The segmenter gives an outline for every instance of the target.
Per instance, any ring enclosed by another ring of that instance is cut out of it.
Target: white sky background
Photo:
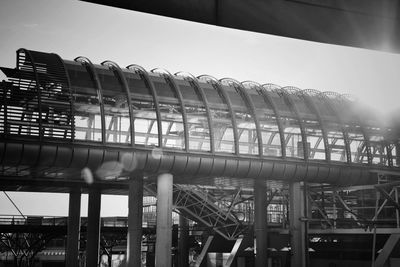
[[[111,60],[124,67],[130,64],[139,64],[148,70],[158,67],[163,68],[171,72],[186,71],[194,75],[209,74],[219,79],[229,77],[240,81],[251,80],[261,83],[273,83],[282,86],[293,86],[303,89],[317,89],[321,91],[333,91],[352,94],[368,105],[381,112],[386,116],[400,110],[400,55],[354,48],[337,46],[229,29],[189,22],[77,1],[69,0],[0,0],[0,66],[15,67],[16,56],[15,51],[21,47],[33,50],[58,53],[62,58],[71,60],[78,56],[86,56],[94,63],[100,63],[105,60]],[[66,215],[68,208],[68,195],[47,195],[32,193],[10,193],[23,212],[27,214]],[[126,197],[106,197],[102,199],[102,216],[127,215],[127,204]],[[0,214],[18,214],[1,192],[0,192]],[[0,74],[0,80],[6,78]]]

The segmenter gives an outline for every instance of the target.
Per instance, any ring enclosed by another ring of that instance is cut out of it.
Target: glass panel
[[[202,99],[200,94],[195,86],[189,82],[183,80],[179,80],[179,85],[178,87],[182,95],[187,117],[187,124],[189,139],[189,150],[195,150],[210,151],[210,134],[208,121],[205,106]]]
[[[236,85],[232,84],[229,86],[224,86],[229,98],[231,101],[237,124],[238,129],[239,149],[239,153],[244,154],[250,154],[255,155],[259,154],[258,145],[258,141],[256,127],[253,116],[251,113],[247,103],[239,88],[236,88]]]
[[[130,92],[134,124],[134,130],[135,134],[134,139],[134,143],[138,145],[158,146],[158,131],[157,118],[156,111],[152,95],[148,85],[140,75],[130,72],[123,72],[127,80]]]
[[[343,132],[339,130],[342,128],[339,124],[333,123],[326,123],[327,131],[327,136],[330,156],[332,161],[336,161],[345,162],[347,161],[346,156],[346,150]]]
[[[362,132],[360,127],[355,125],[354,126],[346,125],[346,131],[347,129],[350,144],[351,158],[352,162],[355,163],[368,163],[368,159],[367,155],[366,144],[363,133]]]
[[[284,130],[284,134],[286,145],[286,156],[289,157],[300,158],[304,158],[304,152],[302,140],[301,132],[297,119],[289,118],[290,117],[286,117],[282,118],[282,125]]]
[[[309,152],[309,159],[313,159],[324,160],[326,159],[325,150],[325,146],[323,138],[322,130],[321,130],[319,122],[317,121],[306,120],[304,122],[308,148]]]
[[[210,106],[210,111],[212,119],[214,134],[213,139],[214,137],[215,151],[218,152],[223,152],[234,153],[235,145],[234,141],[234,137],[232,125],[232,120],[224,97],[220,94],[218,89],[213,85],[206,83],[200,83],[203,88]]]
[[[400,167],[400,143],[398,143],[391,146],[392,150],[393,166]]]
[[[105,119],[106,135],[106,142],[115,143],[130,143],[131,138],[130,133],[130,122],[128,102],[125,89],[121,85],[116,75],[108,69],[97,69],[102,88],[102,92],[103,98]]]
[[[303,122],[305,133],[307,139],[308,155],[309,159],[326,160],[325,150],[325,146],[323,138],[322,130],[317,116],[313,110],[309,107],[309,103],[306,101],[305,96],[301,96],[299,92],[294,92],[290,94],[290,95],[299,113],[300,118]]]
[[[292,111],[283,94],[284,93],[277,93],[277,91],[271,91],[270,94],[274,102],[279,110],[281,114],[281,119],[286,145],[286,156],[289,157],[300,158],[304,158],[304,152],[301,133],[300,125],[296,116]]]
[[[254,104],[259,120],[261,133],[262,137],[263,147],[263,154],[266,156],[274,156],[278,157],[282,156],[282,149],[280,137],[276,117],[273,110],[271,104],[264,100],[264,96],[261,93],[257,94],[249,94]]]
[[[180,149],[185,149],[185,141],[183,119],[181,107],[176,93],[174,89],[172,84],[169,84],[168,78],[158,77],[152,77],[153,79],[158,98],[159,98],[159,107],[161,116],[162,126],[162,137],[163,147],[170,147]]]
[[[101,132],[102,128],[101,121],[100,103],[97,90],[86,68],[79,64],[77,64],[68,68],[74,100],[75,135],[75,140],[97,141],[101,143],[102,139]]]
[[[371,128],[367,129],[369,133],[369,140],[371,151],[372,163],[374,164],[388,166],[389,164],[387,156],[387,149],[385,143],[384,136],[380,133],[382,129],[376,128]]]

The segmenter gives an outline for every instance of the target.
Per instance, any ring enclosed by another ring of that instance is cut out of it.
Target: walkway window
[[[214,136],[215,152],[223,152],[234,153],[235,146],[234,145],[234,136],[233,132],[232,119],[229,112],[228,107],[224,98],[220,93],[215,84],[211,84],[209,83],[201,83],[202,88],[203,88],[210,106],[211,117],[213,125]]]
[[[354,163],[363,163],[367,164],[368,160],[367,149],[365,140],[364,135],[359,125],[346,125],[346,131],[347,129],[349,139],[351,155],[351,161]]]
[[[256,94],[251,92],[250,96],[255,106],[256,112],[258,116],[260,124],[263,146],[263,155],[268,156],[273,156],[278,157],[282,156],[282,149],[280,137],[279,130],[276,117],[273,109],[271,105],[264,97],[260,91]]]
[[[74,101],[75,138],[77,140],[81,140],[101,142],[102,140],[101,131],[102,127],[101,122],[100,101],[98,92],[92,78],[86,68],[79,63],[72,63],[68,62],[67,65],[68,73],[71,81],[71,85]]]
[[[326,160],[325,147],[322,130],[316,111],[311,108],[310,105],[305,98],[298,89],[291,89],[290,96],[292,98],[303,124],[305,133],[307,139],[308,155],[309,159]]]
[[[371,151],[372,163],[374,164],[388,166],[389,164],[387,156],[387,149],[383,134],[381,128],[377,128],[369,127],[366,129],[368,132],[369,140]]]
[[[328,147],[330,155],[331,160],[334,161],[346,162],[347,161],[346,156],[346,150],[343,132],[341,131],[341,127],[339,124],[332,122],[325,122],[326,127],[327,137],[329,147]]]
[[[294,158],[304,158],[304,152],[301,133],[300,125],[297,118],[296,114],[291,110],[290,105],[285,99],[283,93],[279,93],[276,91],[271,91],[270,94],[280,113],[286,146],[286,156]]]
[[[396,144],[392,144],[391,147],[392,148],[391,150],[393,161],[393,166],[400,167],[400,144],[399,140]]]
[[[210,134],[208,121],[205,106],[203,101],[198,90],[195,85],[191,82],[178,78],[177,83],[178,83],[178,87],[182,95],[187,117],[187,124],[189,139],[189,149],[194,150],[211,151],[210,146]]]
[[[257,155],[259,154],[257,133],[255,124],[253,116],[250,111],[248,104],[245,100],[245,97],[240,91],[237,84],[231,83],[228,87],[227,83],[224,88],[232,104],[232,108],[236,119],[239,143],[239,154],[248,154]]]
[[[162,146],[180,149],[185,149],[184,129],[182,112],[180,104],[177,96],[172,84],[161,74],[159,77],[152,77],[153,82],[156,90],[159,101],[159,107],[161,116],[162,126],[162,136],[163,134],[162,142],[163,142]]]
[[[327,139],[327,151],[330,156],[330,160],[332,161],[347,162],[346,149],[346,145],[342,125],[338,121],[339,119],[335,111],[332,106],[332,100],[328,98],[330,95],[321,94],[320,92],[312,90],[308,90],[308,92],[311,96],[314,104],[323,122],[323,127],[325,127],[325,131]]]
[[[130,93],[134,124],[135,135],[134,138],[134,143],[138,145],[158,146],[158,131],[156,111],[152,95],[150,90],[150,86],[145,82],[144,77],[142,77],[138,74],[130,72],[123,72],[126,78],[128,83]]]
[[[103,99],[105,120],[106,136],[106,142],[113,143],[124,143],[128,144],[131,143],[129,110],[126,92],[117,78],[109,69],[108,67],[102,67],[97,69],[98,74],[102,88],[102,93]]]

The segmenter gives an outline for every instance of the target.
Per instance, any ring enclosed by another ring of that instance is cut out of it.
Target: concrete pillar
[[[129,192],[128,199],[128,224],[127,247],[127,262],[126,267],[132,267],[141,266],[141,253],[142,231],[143,204],[143,175],[138,175],[130,178]]]
[[[267,190],[266,181],[262,179],[256,179],[254,185],[254,210],[255,216],[254,229],[254,233],[256,240],[256,254],[255,267],[263,267],[268,266],[268,260],[267,256],[268,251],[267,234]]]
[[[87,235],[86,258],[86,266],[94,266],[92,267],[98,266],[99,262],[99,256],[100,234],[100,224],[101,194],[100,190],[95,188],[89,188],[88,212]]]
[[[157,179],[157,217],[156,234],[155,267],[167,267],[171,266],[171,256],[172,234],[172,200],[173,180],[173,176],[170,174],[160,174]]]
[[[68,218],[67,241],[66,258],[65,264],[69,267],[79,267],[79,252],[80,230],[80,220],[81,194],[80,189],[73,189],[69,195],[69,211]]]
[[[301,218],[304,218],[305,213],[304,196],[301,186],[301,182],[290,182],[289,185],[289,220],[290,224],[289,229],[290,235],[291,255],[292,253],[291,262],[291,267],[306,267],[306,253],[309,253],[306,250],[306,243],[307,239],[305,238],[306,232],[305,222],[301,221]]]
[[[181,215],[179,217],[179,234],[178,253],[179,257],[178,264],[179,267],[188,267],[189,265],[188,260],[189,262],[189,228],[188,219]]]

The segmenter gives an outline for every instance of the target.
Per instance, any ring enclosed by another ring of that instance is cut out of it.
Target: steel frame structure
[[[346,96],[328,92],[323,93],[315,90],[302,90],[291,87],[282,88],[268,84],[261,86],[254,82],[239,83],[233,79],[218,79],[204,75],[196,78],[187,74],[172,75],[165,71],[155,70],[148,72],[136,65],[131,65],[126,69],[122,69],[115,63],[108,61],[96,66],[88,58],[78,57],[74,61],[62,60],[58,55],[19,49],[16,69],[0,68],[10,79],[0,84],[1,93],[4,97],[0,108],[1,162],[3,176],[55,177],[62,176],[73,177],[72,172],[79,172],[85,165],[92,169],[94,178],[98,180],[110,180],[126,177],[132,170],[143,172],[149,176],[162,172],[170,172],[183,183],[190,184],[193,177],[222,177],[246,179],[270,178],[290,181],[297,180],[336,184],[368,184],[373,183],[370,173],[374,170],[391,171],[397,175],[400,171],[399,151],[400,147],[397,125],[384,126],[377,120],[366,115],[356,103]],[[109,161],[118,163],[105,173],[101,166]]]

